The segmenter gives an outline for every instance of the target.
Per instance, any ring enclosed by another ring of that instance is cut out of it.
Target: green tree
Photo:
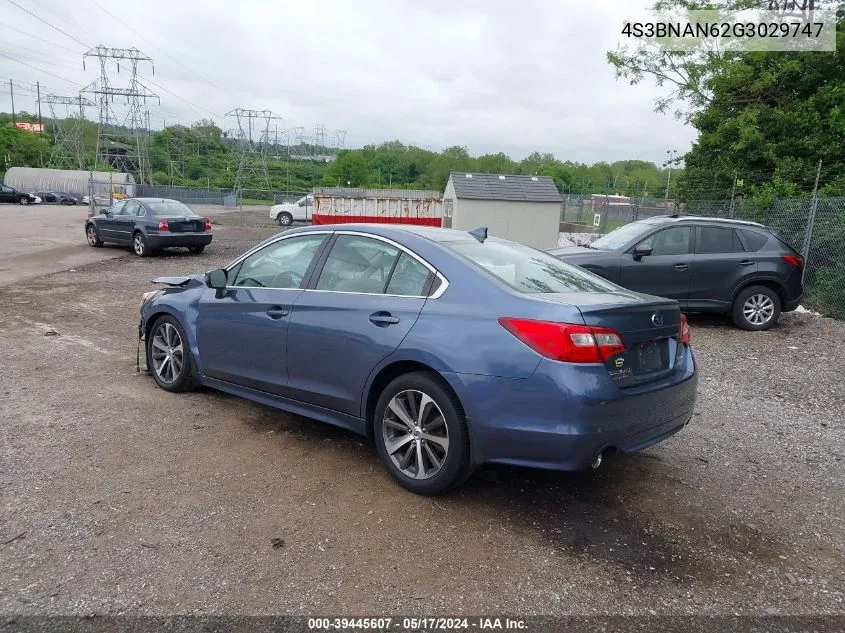
[[[348,151],[343,153],[328,167],[323,178],[323,183],[329,186],[343,186],[362,187],[367,185],[368,181],[368,164],[361,152],[353,151]]]
[[[38,134],[23,130],[16,127],[6,126],[0,128],[0,164],[4,163],[8,166],[42,167],[48,162],[51,150],[50,144],[47,139]]]

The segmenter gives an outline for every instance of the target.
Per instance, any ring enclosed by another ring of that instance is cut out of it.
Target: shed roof
[[[482,174],[459,172],[452,172],[450,176],[458,199],[541,202],[550,203],[555,202],[560,203],[562,198],[551,177],[545,176]]]

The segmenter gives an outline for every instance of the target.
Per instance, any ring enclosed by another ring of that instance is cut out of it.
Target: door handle
[[[272,306],[266,310],[266,314],[271,318],[276,320],[285,317],[290,313],[285,309],[280,306]]]
[[[738,263],[742,266],[749,266],[754,265],[754,262],[752,261],[747,260],[743,260]]]
[[[400,321],[399,317],[392,316],[389,312],[382,312],[384,311],[371,314],[369,317],[370,322],[378,326],[385,326],[399,323]]]
[[[674,268],[680,271],[688,270],[689,266],[689,265],[684,263],[681,263],[674,265]]]

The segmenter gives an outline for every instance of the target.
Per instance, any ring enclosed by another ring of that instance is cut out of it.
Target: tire
[[[203,252],[205,248],[204,244],[199,246],[192,246],[188,247],[189,253],[194,254],[199,254]]]
[[[190,350],[184,330],[176,318],[170,315],[162,315],[155,320],[149,331],[146,343],[147,368],[159,387],[170,392],[183,392],[191,390],[195,387],[192,371],[192,362]]]
[[[402,487],[421,495],[437,495],[445,492],[466,480],[471,471],[469,434],[462,407],[456,396],[439,375],[428,372],[414,372],[397,377],[382,392],[375,409],[373,424],[373,435],[380,458],[391,475]],[[420,402],[426,402],[421,417],[417,414]],[[415,475],[420,472],[419,462],[422,460],[422,479]],[[396,413],[397,409],[405,416],[406,423]],[[387,448],[392,441],[395,447]]]
[[[21,196],[19,199],[19,204],[23,205],[27,205],[30,204],[30,199],[26,196]]]
[[[751,331],[761,331],[770,329],[776,324],[781,313],[781,301],[776,291],[766,286],[751,286],[744,289],[736,296],[732,309],[732,321],[739,328]]]
[[[93,224],[89,223],[86,228],[86,234],[87,240],[90,246],[95,247],[103,247],[103,241],[101,240],[95,227]]]
[[[282,212],[277,215],[276,222],[281,226],[290,226],[293,222],[293,218],[291,214],[287,212]]]
[[[153,250],[150,248],[146,238],[142,232],[136,231],[133,235],[133,249],[136,255],[140,257],[149,257]]]

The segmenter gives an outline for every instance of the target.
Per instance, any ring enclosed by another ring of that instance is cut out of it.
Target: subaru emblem
[[[663,325],[664,321],[663,317],[660,314],[656,313],[652,316],[651,320],[653,324],[655,327],[659,327]]]

